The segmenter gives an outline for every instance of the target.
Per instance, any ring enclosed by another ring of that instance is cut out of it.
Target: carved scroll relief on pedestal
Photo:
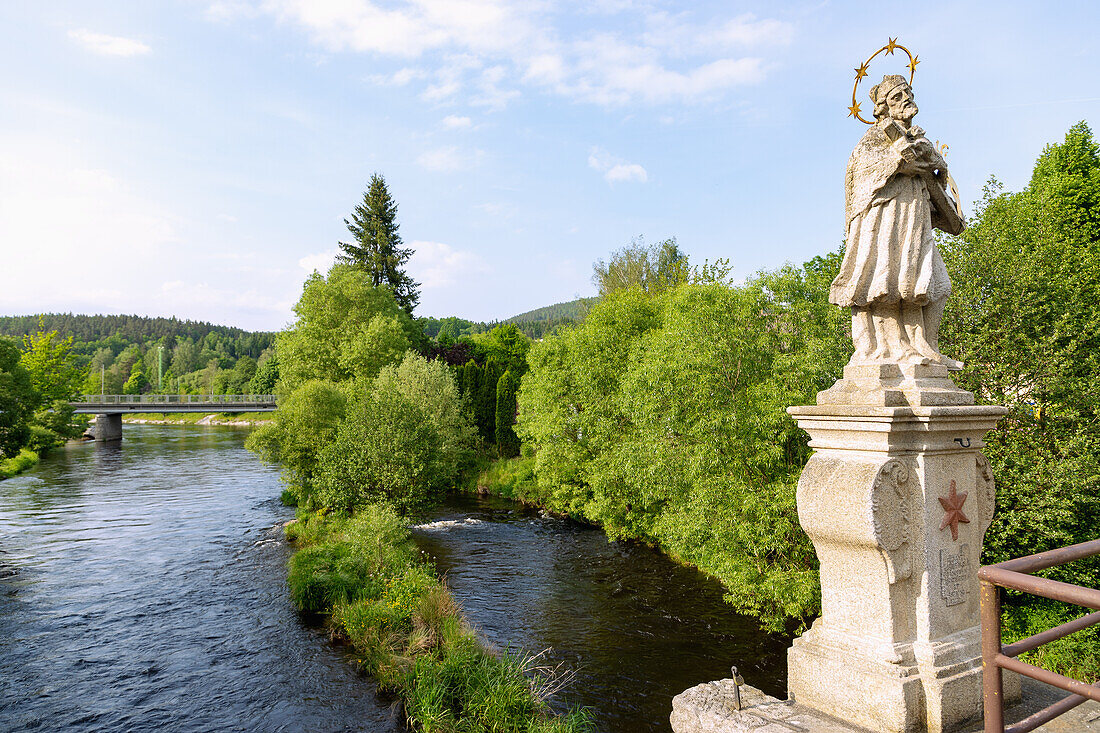
[[[910,477],[914,474],[903,460],[891,459],[882,465],[875,477],[872,489],[872,507],[875,538],[887,565],[889,583],[893,584],[910,577],[909,545]]]
[[[976,467],[976,486],[978,497],[978,514],[982,533],[990,526],[993,517],[995,506],[995,485],[991,469],[987,459],[980,453],[975,453]]]

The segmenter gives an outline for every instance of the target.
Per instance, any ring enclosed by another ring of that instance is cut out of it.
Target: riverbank
[[[124,414],[122,419],[124,423],[159,425],[183,425],[251,427],[272,423],[271,413],[255,412],[247,413],[142,413]]]
[[[36,465],[39,461],[39,455],[28,448],[23,448],[17,455],[11,458],[0,460],[0,480],[12,477]]]
[[[560,679],[539,664],[538,657],[506,652],[498,654],[487,651],[434,570],[414,548],[406,521],[387,506],[367,505],[348,518],[303,511],[286,529],[287,538],[300,548],[291,558],[288,580],[293,601],[304,612],[327,614],[331,634],[352,645],[360,665],[384,690],[401,697],[410,723],[428,731],[525,731],[533,733],[577,733],[591,729],[588,715],[579,709],[562,716],[552,713],[546,701],[559,687]]]

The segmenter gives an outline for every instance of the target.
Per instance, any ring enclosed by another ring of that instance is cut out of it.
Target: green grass
[[[0,479],[9,478],[37,464],[40,458],[37,453],[27,448],[23,448],[17,455],[9,459],[0,459]]]
[[[542,504],[542,498],[539,494],[535,473],[535,460],[533,456],[527,457],[522,456],[514,458],[486,461],[476,473],[476,477],[466,486],[467,490],[482,493],[488,493],[528,503]]]
[[[371,504],[349,518],[299,511],[299,519],[287,527],[287,537],[301,548],[291,559],[288,580],[294,602],[303,611],[328,613],[331,631],[354,647],[360,666],[377,680],[381,687],[401,697],[411,726],[426,733],[577,733],[592,729],[587,712],[578,709],[562,716],[552,713],[546,700],[561,687],[562,677],[539,663],[539,658],[512,653],[494,654],[483,647],[444,584],[412,544],[405,520],[389,508]]]

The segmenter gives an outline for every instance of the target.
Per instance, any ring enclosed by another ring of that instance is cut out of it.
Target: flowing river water
[[[290,553],[280,527],[294,512],[278,504],[278,473],[243,449],[244,432],[227,428],[126,426],[122,446],[82,444],[55,451],[27,474],[0,483],[0,731],[404,731],[402,716],[350,662],[347,652],[298,615],[287,597],[285,563]],[[608,544],[600,531],[526,510],[508,501],[457,498],[417,526],[414,538],[435,560],[469,618],[495,647],[538,651],[572,677],[555,703],[591,706],[600,732],[667,731],[671,696],[691,685],[726,675],[735,662],[751,683],[774,694],[782,691],[785,640],[769,637],[729,611],[717,583],[630,542]]]

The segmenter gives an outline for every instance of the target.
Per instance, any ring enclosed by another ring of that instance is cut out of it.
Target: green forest
[[[844,244],[805,263],[761,272],[733,285],[728,262],[694,263],[674,239],[650,245],[639,239],[593,263],[598,296],[524,313],[503,323],[413,317],[419,287],[402,269],[410,251],[401,245],[394,201],[377,175],[347,226],[353,240],[330,271],[306,279],[291,327],[277,334],[257,334],[174,320],[147,319],[146,325],[64,316],[0,320],[0,330],[24,341],[0,341],[0,395],[24,411],[0,405],[4,419],[65,435],[56,403],[74,389],[275,392],[280,404],[272,422],[253,431],[248,447],[283,467],[285,501],[298,507],[302,551],[292,560],[292,592],[302,608],[325,612],[389,685],[421,703],[421,720],[442,716],[415,676],[385,677],[401,653],[378,629],[400,629],[415,647],[417,600],[398,618],[384,608],[394,586],[444,605],[422,567],[408,558],[357,565],[367,527],[384,527],[402,547],[401,522],[454,490],[491,490],[603,528],[609,538],[642,541],[721,580],[731,607],[770,631],[791,633],[805,627],[821,610],[816,557],[796,517],[795,486],[811,449],[785,408],[810,403],[839,377],[852,351],[849,314],[828,303],[829,286],[840,265]],[[988,436],[986,452],[995,475],[998,508],[985,542],[986,564],[1095,538],[1100,513],[1100,147],[1083,121],[1043,151],[1024,190],[1009,193],[991,178],[966,230],[958,238],[940,234],[939,246],[954,284],[941,335],[942,350],[967,364],[955,380],[985,404],[1005,405],[1010,413]],[[1100,675],[1100,637],[1095,627],[1031,654],[1030,660],[1079,677]],[[1009,594],[1005,610],[1006,636],[1016,638],[1070,619],[1063,607]],[[455,630],[436,634],[424,674],[442,674],[450,660],[446,639],[472,654]],[[1047,571],[1048,576],[1097,587],[1100,563],[1088,562]],[[27,434],[1,426],[2,446],[26,445]],[[43,375],[63,361],[71,371],[50,385]],[[544,720],[545,710],[533,702],[528,712]]]

